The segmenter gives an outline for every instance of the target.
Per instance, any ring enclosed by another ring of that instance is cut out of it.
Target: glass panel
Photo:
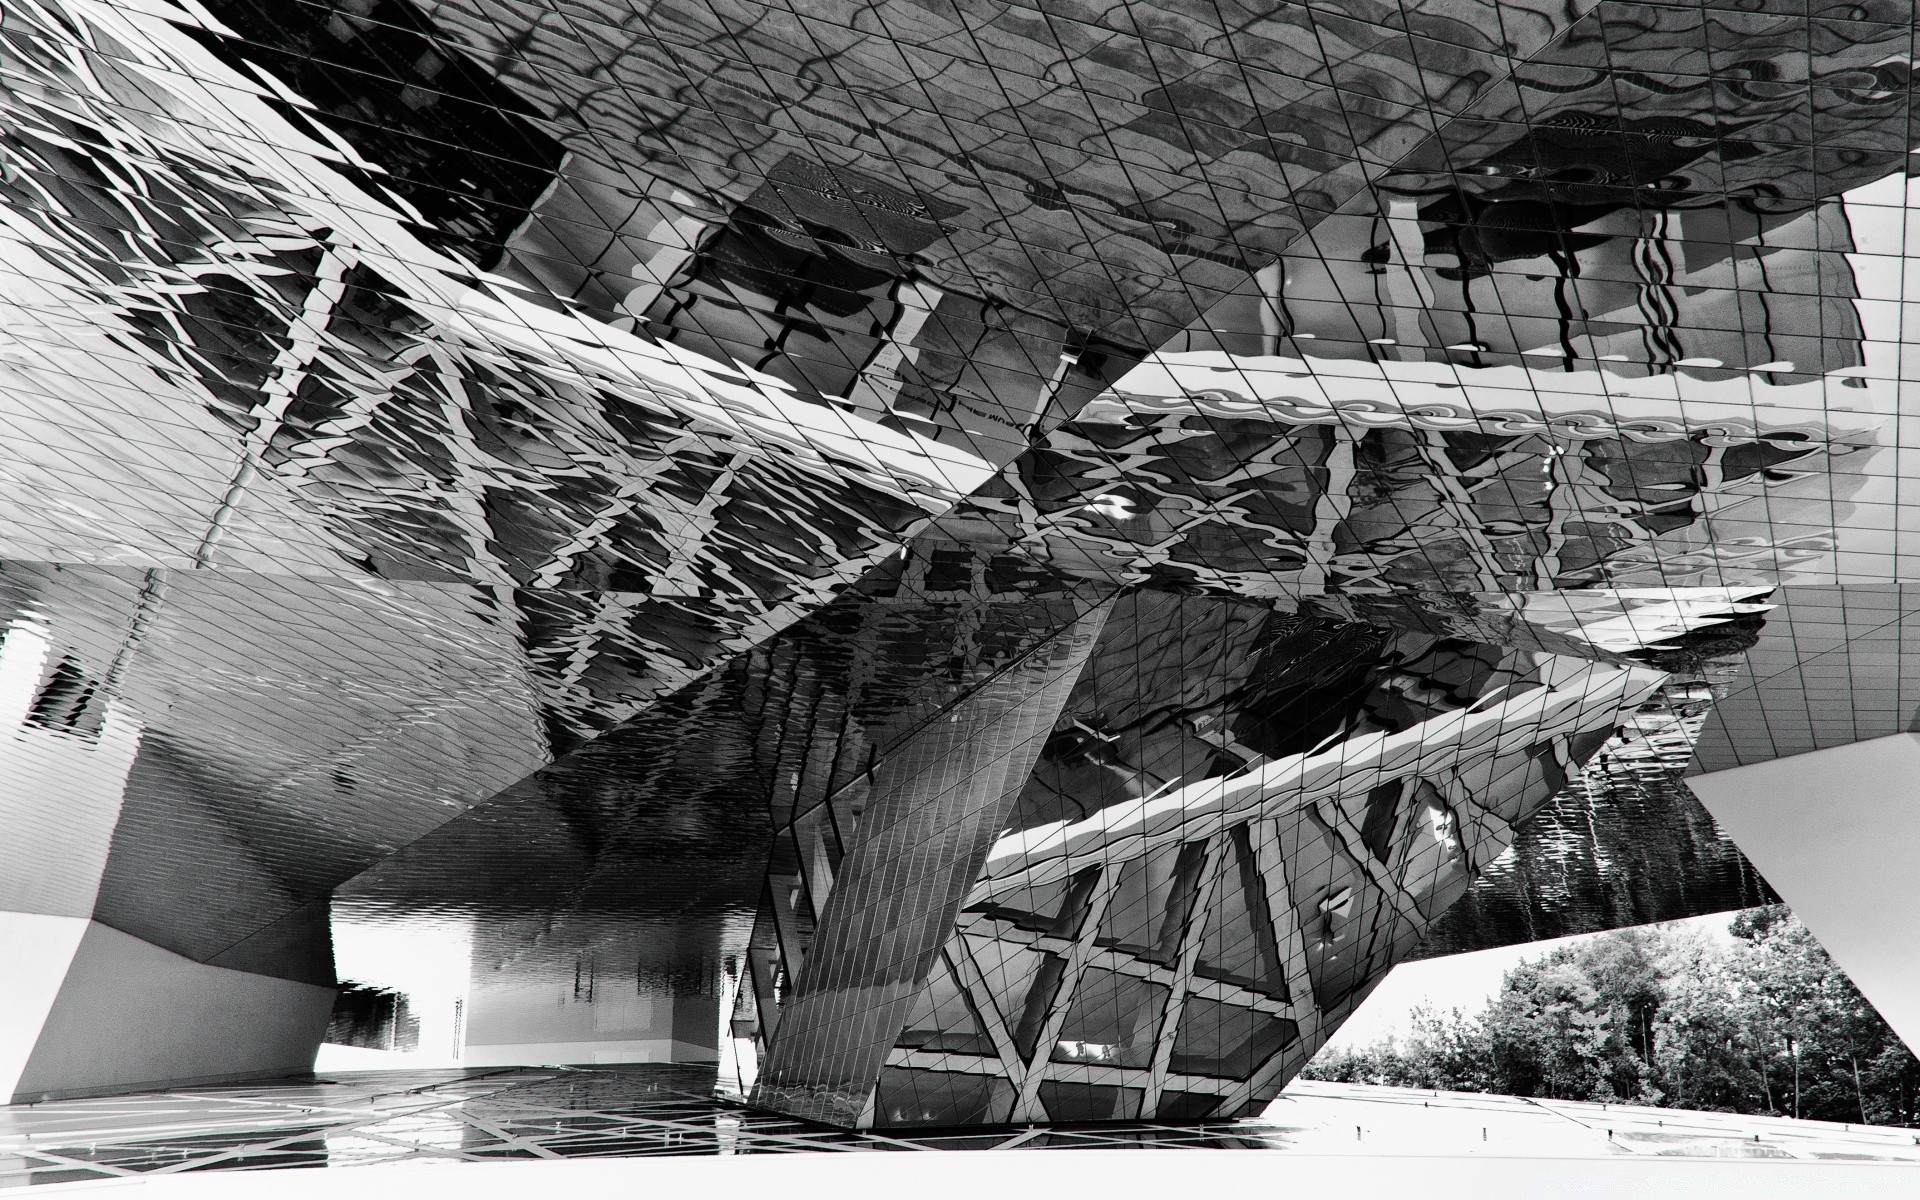
[[[992,1055],[994,1047],[950,969],[943,954],[936,958],[929,980],[915,998],[911,1013],[896,1044],[905,1048],[978,1055]]]
[[[1099,968],[1085,970],[1051,1057],[1054,1062],[1099,1064],[1126,1067],[1147,1067],[1150,1062],[1169,988],[1137,977]]]
[[[1266,897],[1266,887],[1253,854],[1247,825],[1235,827],[1227,836],[1227,852],[1206,918],[1201,949],[1195,968],[1198,975],[1239,985],[1283,1000],[1287,999],[1285,974]]]
[[[1064,958],[1050,954],[1040,954],[1038,967],[1025,997],[1020,1016],[1014,1031],[1014,1039],[1019,1056],[1025,1061],[1030,1061],[1036,1053],[1040,1036],[1047,1023],[1066,966]]]
[[[888,1067],[881,1072],[875,1100],[875,1125],[881,1127],[964,1124],[998,1122],[1009,1119],[1014,1092],[1007,1080],[994,1076]]]
[[[1423,915],[1431,918],[1457,898],[1470,879],[1457,817],[1432,784],[1420,780],[1416,789],[1413,810],[1402,839],[1400,877],[1403,888],[1412,896]]]
[[[1016,1042],[1025,1036],[1037,1041],[1039,1026],[1026,1033],[1025,1015],[1038,995],[1037,1009],[1044,1014],[1064,963],[1056,957],[1016,944],[977,934],[966,934],[957,940],[956,950],[969,954],[984,983],[985,995],[974,994],[974,1002],[984,1005],[991,1004],[1008,1028],[1014,1029]],[[1031,1040],[1021,1046],[1022,1057],[1031,1057],[1034,1048]]]
[[[1151,1116],[1163,1120],[1194,1120],[1209,1117],[1220,1102],[1220,1097],[1204,1093],[1168,1090],[1162,1093],[1159,1105]]]
[[[1403,789],[1402,782],[1397,780],[1373,788],[1368,795],[1361,833],[1363,844],[1379,863],[1388,865],[1393,845],[1393,837],[1398,821],[1400,802]]]
[[[1112,898],[1108,902],[1096,940],[1099,945],[1117,948],[1163,965],[1172,961],[1193,902],[1205,856],[1204,843],[1195,842],[1174,846],[1163,846],[1131,861],[1121,868]]]
[[[1190,995],[1183,1008],[1170,1063],[1173,1073],[1243,1079],[1249,1077],[1262,1063],[1298,1037],[1298,1026],[1291,1020]]]
[[[1143,1094],[1143,1089],[1048,1081],[1039,1086],[1039,1096],[1050,1118],[1059,1122],[1129,1120],[1138,1118]]]
[[[1334,1007],[1366,979],[1355,967],[1366,960],[1381,894],[1314,812],[1305,809],[1293,817],[1278,822],[1283,858],[1287,866],[1295,918],[1306,948],[1306,967],[1316,1003],[1324,1010]]]
[[[1017,890],[972,907],[968,911],[979,912],[998,920],[1008,921],[1019,928],[1066,938],[1076,937],[1089,900],[1099,880],[1100,868],[1092,866],[1067,879],[1045,885]]]

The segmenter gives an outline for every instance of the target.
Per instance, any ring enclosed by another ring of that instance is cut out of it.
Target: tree
[[[1485,1019],[1494,1067],[1493,1090],[1510,1094],[1568,1099],[1656,1103],[1660,1093],[1653,1069],[1655,1017],[1663,995],[1658,959],[1664,947],[1657,934],[1631,930],[1627,935],[1597,939],[1580,946],[1560,948],[1535,964],[1523,964],[1508,973]]]
[[[1756,1066],[1751,1021],[1736,999],[1737,988],[1723,952],[1696,938],[1691,946],[1681,948],[1667,960],[1669,973],[1663,982],[1664,1000],[1654,1020],[1655,1070],[1662,1082],[1667,1105],[1706,1111],[1753,1112],[1769,1110],[1762,1071]]]
[[[1803,1116],[1803,1067],[1808,1036],[1822,1018],[1818,1008],[1825,997],[1827,975],[1834,971],[1831,962],[1806,930],[1779,906],[1741,913],[1730,926],[1730,932],[1747,944],[1731,957],[1737,996],[1747,1005],[1751,1021],[1763,1044],[1758,1048],[1763,1055],[1780,1050],[1791,1085],[1782,1093],[1791,1099],[1786,1115]],[[1771,1067],[1779,1071],[1779,1059]]]
[[[1481,1022],[1456,1008],[1443,1015],[1421,1006],[1410,1014],[1411,1031],[1404,1041],[1388,1039],[1365,1048],[1344,1048],[1315,1058],[1304,1076],[1320,1080],[1461,1091],[1485,1091],[1489,1073],[1488,1043]]]
[[[1807,930],[1784,907],[1776,906],[1742,912],[1731,922],[1732,948],[1656,926],[1610,932],[1527,961],[1507,972],[1493,1001],[1480,1013],[1416,1011],[1407,1038],[1316,1057],[1303,1074],[1309,1078],[1584,1100],[1621,1101],[1730,1112],[1766,1112],[1863,1123],[1913,1124],[1920,1120],[1920,1065]]]

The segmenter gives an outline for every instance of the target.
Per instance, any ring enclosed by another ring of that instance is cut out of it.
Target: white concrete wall
[[[199,1081],[299,1073],[309,1070],[328,1021],[335,994],[333,989],[204,965],[95,922],[88,922],[10,1093],[15,1102],[61,1095],[130,1090]],[[0,990],[11,990],[11,977]]]
[[[565,980],[535,978],[505,982],[477,972],[469,992],[461,1066],[470,1066],[715,1061],[719,1054],[710,1040],[718,1024],[717,997],[640,996],[628,978],[607,982],[588,997],[576,996]]]
[[[1920,734],[1899,734],[1689,778],[1686,782],[1717,821],[1910,1048],[1920,1050]]]
[[[0,1103],[11,1098],[55,1002],[72,961],[90,922],[84,918],[0,911]]]
[[[712,1062],[716,1055],[715,1049],[667,1039],[613,1041],[566,1041],[508,1044],[468,1044],[460,1065],[466,1067],[616,1064],[681,1062],[686,1063]]]
[[[143,729],[119,704],[109,702],[106,719],[96,738],[27,725],[26,718],[53,662],[65,653],[38,624],[23,618],[10,623],[0,640],[0,788],[0,910],[90,919],[122,804],[125,784],[139,747]]]

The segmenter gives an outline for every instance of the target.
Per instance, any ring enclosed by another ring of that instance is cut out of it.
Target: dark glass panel
[[[1039,1095],[1050,1119],[1061,1122],[1126,1120],[1138,1118],[1143,1094],[1142,1089],[1050,1081],[1040,1084]]]
[[[1088,968],[1081,977],[1070,1011],[1050,1056],[1054,1062],[1087,1063],[1126,1067],[1149,1066],[1169,988],[1138,977],[1100,968]]]
[[[1096,940],[1099,945],[1117,948],[1154,962],[1170,963],[1177,949],[1195,898],[1205,858],[1204,843],[1189,843],[1177,846],[1164,846],[1122,866],[1116,887],[1103,916]]]
[[[1288,999],[1285,975],[1266,894],[1266,883],[1254,858],[1247,825],[1236,826],[1227,837],[1228,854],[1206,916],[1200,953],[1195,964],[1195,974],[1262,992],[1281,1000]]]
[[[955,980],[944,955],[939,955],[928,980],[915,999],[913,1007],[896,1045],[906,1048],[975,1055],[988,1055],[994,1053],[994,1047],[965,993]]]
[[[1175,1074],[1205,1075],[1237,1079],[1247,1079],[1263,1062],[1298,1038],[1298,1025],[1291,1020],[1198,997],[1189,997],[1183,1007],[1170,1063]]]
[[[1208,1117],[1219,1104],[1220,1097],[1205,1093],[1168,1090],[1162,1093],[1159,1105],[1152,1115],[1161,1120],[1196,1120]]]
[[[882,1070],[875,1097],[874,1124],[880,1127],[975,1124],[1005,1120],[1013,1092],[1005,1079],[993,1076],[889,1067]]]

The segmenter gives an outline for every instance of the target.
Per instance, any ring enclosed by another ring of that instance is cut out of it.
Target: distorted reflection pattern
[[[839,1128],[1212,1119],[1256,1113],[1399,960],[1753,903],[1772,893],[1687,793],[1683,775],[1912,728],[1902,629],[1915,529],[1903,497],[1910,187],[1915,61],[1912,0],[1693,6],[1476,0],[1281,4],[526,0],[22,0],[0,15],[0,422],[0,925],[33,953],[20,1028],[0,1030],[1,1100],[297,1068],[320,1035],[356,1052],[486,1065],[718,1060],[721,1090]],[[161,981],[236,976],[234,1035],[193,1026]],[[405,1128],[435,1154],[465,1153],[478,1124],[420,1110]],[[300,1155],[365,1150],[335,1129]]]

